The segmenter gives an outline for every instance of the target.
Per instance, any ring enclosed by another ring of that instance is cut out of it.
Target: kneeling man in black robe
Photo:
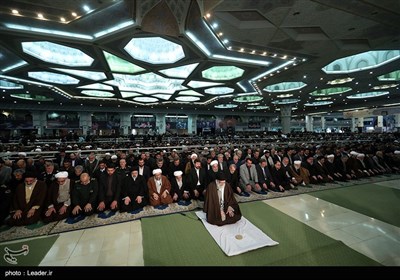
[[[203,210],[206,214],[207,221],[208,223],[220,226],[228,224],[232,224],[236,222],[241,219],[241,212],[238,204],[234,196],[231,186],[226,181],[225,174],[220,171],[217,175],[217,179],[213,181],[208,185],[206,193],[204,206]]]

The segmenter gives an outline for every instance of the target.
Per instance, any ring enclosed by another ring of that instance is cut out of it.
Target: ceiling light
[[[204,91],[205,93],[213,95],[221,95],[230,93],[234,92],[234,89],[229,87],[212,87],[214,88],[209,88]]]
[[[133,74],[139,72],[146,70],[145,69],[132,63],[112,54],[107,52],[103,51],[104,56],[111,70],[111,71],[116,72],[128,73]]]
[[[84,11],[89,12],[90,10],[89,6],[88,5],[84,5],[83,7]]]
[[[224,83],[219,83],[211,82],[199,81],[193,80],[189,82],[188,85],[189,86],[193,88],[200,88],[204,87],[213,86],[221,85]]]
[[[275,84],[267,86],[262,90],[264,90],[270,92],[285,92],[289,91],[298,90],[302,88],[307,86],[307,84],[302,82],[282,82],[280,83]]]
[[[170,77],[183,78],[187,78],[194,70],[198,65],[200,63],[193,63],[195,64],[191,64],[163,70],[158,71]]]
[[[100,98],[108,97],[112,97],[115,95],[111,92],[106,91],[92,90],[85,90],[81,91],[82,94],[95,97],[102,97]]]
[[[177,101],[192,102],[200,100],[200,98],[199,97],[191,96],[179,96],[175,98]]]
[[[229,109],[238,107],[238,105],[234,104],[218,104],[220,105],[216,105],[213,107],[220,109]]]
[[[67,85],[78,84],[79,80],[72,77],[68,75],[60,74],[44,71],[38,71],[36,72],[28,72],[28,76],[32,78],[46,82],[60,84]]]
[[[156,98],[152,97],[136,97],[132,99],[135,101],[146,103],[152,103],[160,101]]]
[[[73,12],[70,14],[75,17],[77,17],[77,13]]]
[[[207,79],[214,80],[230,80],[241,77],[243,75],[244,71],[244,70],[238,67],[234,66],[214,66],[202,71],[202,77]]]
[[[60,21],[62,22],[66,22],[66,19],[64,17],[60,17]]]
[[[39,19],[44,19],[44,18],[43,14],[39,13],[37,15]]]
[[[12,12],[12,14],[16,15],[19,14],[19,11],[15,9],[13,9]]]
[[[165,64],[174,63],[184,58],[185,56],[182,46],[178,44],[162,38],[160,37],[148,37],[144,38],[132,38],[124,48],[134,59],[140,60],[148,63],[155,64]]]
[[[390,93],[387,91],[376,91],[374,92],[369,92],[356,94],[347,96],[348,99],[359,99],[370,98],[382,96],[387,95]]]

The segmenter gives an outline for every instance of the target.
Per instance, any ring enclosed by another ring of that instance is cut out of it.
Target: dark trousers
[[[59,210],[63,207],[64,203],[61,203],[54,205],[56,212],[53,212],[49,217],[45,216],[45,212],[48,210],[44,211],[43,217],[42,219],[44,223],[49,223],[55,221],[59,221],[65,219],[69,216],[70,210],[70,206],[68,207],[67,208],[65,213],[61,215],[60,213],[59,215]]]
[[[148,204],[147,200],[144,198],[143,198],[141,203],[137,203],[133,198],[131,198],[131,202],[127,205],[126,206],[124,201],[121,202],[120,207],[120,212],[130,212],[136,210],[140,208],[142,208]]]
[[[41,212],[41,211],[39,208],[37,211],[36,209],[34,215],[29,218],[27,218],[27,215],[28,211],[23,211],[20,219],[15,219],[12,217],[8,220],[8,224],[11,226],[21,226],[28,225],[36,223],[40,220]]]

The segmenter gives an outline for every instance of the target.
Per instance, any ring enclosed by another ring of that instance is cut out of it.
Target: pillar
[[[164,134],[166,131],[166,114],[155,114],[156,120],[156,128],[159,134]]]
[[[326,131],[325,118],[324,116],[321,116],[321,128],[322,132],[325,132]]]
[[[197,134],[197,115],[188,115],[188,136]]]
[[[47,111],[33,111],[31,112],[32,116],[33,127],[37,129],[37,135],[39,136],[43,136],[43,134],[47,125]]]
[[[291,123],[291,118],[292,106],[290,105],[284,105],[280,107],[281,111],[280,109],[281,120],[282,132],[283,133],[285,134],[290,133],[291,129],[290,125]]]
[[[90,112],[83,111],[79,113],[80,118],[79,119],[79,125],[82,130],[82,135],[85,136],[87,135],[87,132],[91,130],[92,124],[92,117]]]
[[[356,119],[357,118],[353,117],[351,119],[351,132],[355,132],[356,130]]]
[[[130,127],[131,125],[131,114],[129,113],[123,112],[125,113],[120,113],[120,127],[123,131],[122,130],[123,135],[130,135],[131,133]]]
[[[397,128],[399,132],[400,126],[400,114],[396,114],[394,115],[395,119],[395,128]]]
[[[363,131],[364,123],[364,117],[358,117],[357,120],[357,124],[356,124],[358,131],[358,132],[362,132]]]
[[[379,128],[383,128],[383,116],[377,116],[377,127]]]
[[[313,132],[314,128],[313,130],[313,117],[308,115],[306,116],[305,117],[306,128],[307,132]]]

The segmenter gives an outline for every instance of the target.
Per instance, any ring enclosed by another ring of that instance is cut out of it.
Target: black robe
[[[230,217],[227,213],[225,221],[222,221],[221,212],[218,195],[218,189],[215,181],[208,184],[203,210],[206,214],[207,219],[208,223],[220,226],[227,224],[231,224],[235,223],[241,219],[241,212],[238,204],[235,198],[234,199],[234,194],[231,187],[229,183],[225,182],[224,193],[224,204],[223,208],[225,213],[230,205],[234,210],[234,216]]]

